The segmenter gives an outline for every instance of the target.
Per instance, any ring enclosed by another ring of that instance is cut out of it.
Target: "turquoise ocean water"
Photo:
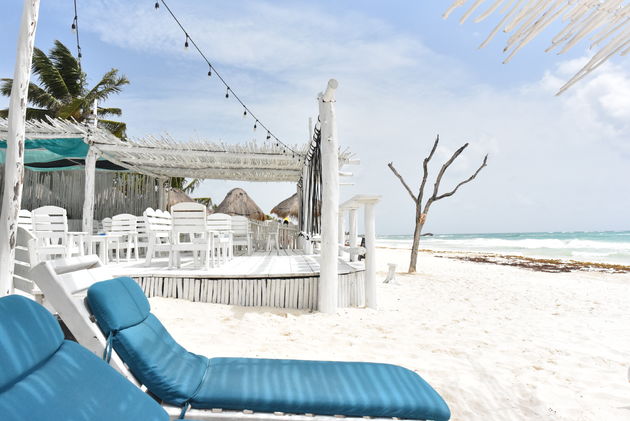
[[[584,261],[630,265],[630,231],[608,231],[604,232],[557,232],[523,233],[469,234],[437,234],[432,237],[421,237],[420,248],[435,250],[496,253],[501,254],[546,258]],[[410,249],[412,241],[412,236],[398,235],[378,236],[377,245],[386,247]]]

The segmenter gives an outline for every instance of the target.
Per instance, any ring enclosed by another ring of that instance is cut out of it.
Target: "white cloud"
[[[478,83],[465,62],[436,52],[387,23],[354,13],[334,17],[315,5],[298,8],[267,2],[241,2],[224,7],[214,1],[211,8],[206,3],[174,4],[193,35],[253,107],[284,139],[306,140],[306,117],[316,113],[315,95],[332,75],[340,80],[337,102],[340,140],[360,156],[362,167],[354,168],[356,187],[341,189],[345,197],[357,193],[375,193],[384,196],[378,210],[380,233],[411,233],[413,212],[412,203],[385,165],[392,160],[412,185],[417,186],[423,157],[428,153],[437,132],[443,140],[431,168],[434,175],[444,160],[464,142],[471,145],[449,171],[442,185],[445,191],[473,172],[488,152],[489,165],[474,182],[463,187],[457,195],[434,206],[426,229],[436,232],[470,232],[628,228],[626,211],[630,206],[627,181],[630,177],[630,155],[628,145],[630,106],[630,74],[620,65],[607,65],[558,98],[552,95],[585,59],[566,61],[531,84],[504,89]],[[118,97],[135,134],[167,130],[182,137],[197,133],[230,141],[250,139],[253,134],[250,125],[239,121],[240,110],[216,95],[216,88],[205,88],[203,76],[191,72],[198,65],[194,54],[183,52],[183,35],[164,13],[146,6],[116,1],[96,4],[84,18],[103,41],[133,54],[139,53],[163,57],[166,66],[176,64],[192,74],[182,82],[157,73],[150,77],[170,88],[153,96]],[[267,210],[294,191],[288,183],[277,188],[267,185],[246,185],[252,195]],[[217,200],[236,183],[210,182],[201,191]]]

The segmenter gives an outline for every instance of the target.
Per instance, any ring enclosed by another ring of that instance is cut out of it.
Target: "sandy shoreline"
[[[430,253],[420,253],[417,275],[397,274],[399,284],[378,284],[379,310],[343,309],[334,315],[264,308],[237,307],[160,298],[151,298],[154,311],[180,342],[192,351],[210,356],[228,356],[375,361],[399,364],[418,372],[442,394],[453,412],[453,420],[630,420],[630,386],[627,377],[630,356],[630,274],[587,272],[548,273],[507,266],[440,258]],[[406,270],[409,251],[378,249],[379,279],[384,278],[387,262],[397,263],[399,270]]]

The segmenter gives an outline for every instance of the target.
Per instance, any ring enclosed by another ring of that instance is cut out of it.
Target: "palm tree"
[[[32,71],[39,81],[39,85],[31,82],[28,91],[28,99],[32,107],[27,108],[26,119],[41,119],[48,117],[69,119],[73,118],[80,123],[90,116],[94,101],[103,102],[111,95],[121,92],[123,86],[129,84],[129,80],[116,69],[109,70],[94,87],[88,90],[86,74],[82,72],[79,62],[65,45],[57,40],[48,55],[37,48],[34,49],[32,65]],[[120,108],[110,108],[98,107],[100,125],[119,137],[125,137],[126,123],[103,119],[104,116],[119,116],[123,113]],[[10,96],[13,79],[0,79],[0,94]],[[2,109],[0,113],[0,117],[7,118],[9,109]]]

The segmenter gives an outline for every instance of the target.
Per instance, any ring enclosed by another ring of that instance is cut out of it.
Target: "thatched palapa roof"
[[[297,193],[284,200],[274,207],[271,211],[271,213],[276,215],[281,218],[285,218],[290,217],[297,218],[299,215],[299,201]]]
[[[250,219],[263,221],[266,219],[263,211],[249,196],[242,188],[235,188],[230,191],[219,205],[215,212],[219,213],[223,213],[231,215],[238,215],[245,216]]]
[[[170,210],[173,205],[184,202],[195,202],[195,200],[191,198],[181,190],[176,188],[172,188],[168,191],[167,204],[167,209]]]

